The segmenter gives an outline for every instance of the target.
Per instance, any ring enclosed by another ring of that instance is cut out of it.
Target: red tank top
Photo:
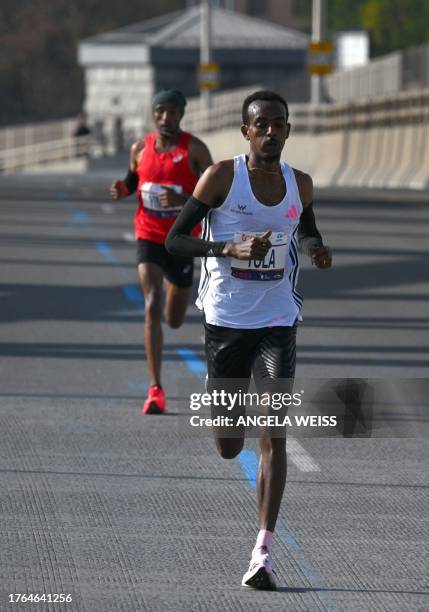
[[[138,188],[138,207],[135,217],[135,239],[147,239],[159,244],[163,244],[169,231],[173,224],[181,208],[162,208],[159,197],[163,185],[168,186],[179,193],[192,194],[198,179],[192,172],[189,166],[189,143],[192,136],[184,131],[180,133],[178,145],[174,150],[167,152],[156,152],[155,147],[157,132],[152,132],[146,136],[144,149],[141,154],[138,166],[136,171],[139,179]],[[193,229],[192,234],[198,236],[200,232],[200,224]]]

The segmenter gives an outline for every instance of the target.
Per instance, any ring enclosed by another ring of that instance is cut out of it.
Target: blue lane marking
[[[129,280],[129,276],[128,274],[121,265],[120,261],[115,257],[107,243],[103,241],[96,241],[96,247],[99,253],[103,255],[112,265],[116,266],[120,273]],[[133,303],[133,305],[144,309],[144,298],[139,287],[136,285],[125,285],[121,287],[123,293],[127,300]],[[128,383],[128,389],[136,391],[148,391],[148,384],[144,383]]]
[[[83,210],[77,210],[73,212],[72,216],[73,222],[80,224],[86,224],[88,221],[88,214]]]
[[[96,241],[96,247],[99,253],[103,255],[111,264],[115,266],[121,275],[129,280],[130,280],[130,276],[128,272],[122,265],[120,261],[114,254],[107,243],[103,241]]]
[[[96,241],[96,247],[99,253],[103,255],[111,264],[115,266],[124,279],[128,281],[130,280],[130,276],[127,270],[122,265],[120,261],[115,256],[107,243],[103,241]],[[131,302],[135,306],[142,308],[144,307],[144,298],[138,285],[129,285],[129,284],[121,287],[123,293],[127,300]]]
[[[110,259],[111,259],[112,263],[119,263],[118,261],[113,255],[109,246],[106,242],[100,241],[96,241],[96,246],[98,251],[102,254],[106,256]]]
[[[186,348],[180,348],[176,349],[176,353],[183,359],[190,370],[200,379],[204,379],[206,374],[206,368],[204,363],[194,351],[190,349]]]
[[[321,578],[317,572],[306,559],[293,533],[288,527],[286,521],[279,515],[276,528],[276,533],[293,554],[296,561],[312,588],[316,590],[318,596],[322,601],[325,607],[328,612],[338,612],[338,609],[325,587]],[[243,449],[238,456],[239,461],[243,472],[252,488],[256,488],[257,477],[259,462],[257,455],[254,451]],[[186,363],[189,369],[200,379],[205,376],[206,368],[203,362],[194,351],[186,348],[175,349]]]
[[[142,306],[144,305],[144,298],[139,287],[135,285],[126,285],[121,287],[124,294],[127,299],[137,305]]]
[[[238,456],[238,459],[241,465],[241,467],[246,477],[253,488],[256,488],[256,478],[258,470],[258,460],[255,452],[247,449],[243,449]]]
[[[304,554],[292,532],[289,528],[285,519],[279,514],[276,527],[276,533],[292,553],[300,568],[311,585],[317,592],[318,596],[322,601],[325,607],[328,612],[337,612],[338,609],[330,594],[327,592],[322,580],[318,573],[307,560]],[[253,488],[256,488],[256,483],[259,464],[257,456],[255,452],[250,450],[243,450],[238,456],[242,469],[246,477]]]

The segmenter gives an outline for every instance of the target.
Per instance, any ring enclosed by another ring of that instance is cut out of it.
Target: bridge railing
[[[67,119],[37,123],[13,126],[0,128],[0,150],[16,148],[32,144],[66,139],[72,134],[77,122],[77,118],[67,118]]]
[[[429,89],[408,90],[372,99],[321,105],[290,104],[290,119],[292,126],[292,135],[303,136],[293,141],[292,148],[299,152],[298,166],[312,173],[318,180],[319,184],[391,186],[408,185],[418,189],[429,187]],[[48,142],[13,141],[14,146],[4,147],[6,142],[3,129],[3,148],[0,152],[0,172],[12,172],[26,167],[72,159],[87,155],[102,155],[106,153],[95,135],[73,138],[71,127],[75,125],[75,120],[68,120],[66,136],[59,136]],[[257,85],[213,94],[211,109],[202,108],[199,97],[189,100],[183,124],[183,128],[207,138],[223,138],[221,130],[233,127],[237,130],[241,123],[241,108],[243,100],[249,92],[261,88]]]
[[[240,125],[241,119],[241,110],[243,101],[251,92],[265,88],[261,86],[253,85],[211,94],[211,107],[207,108],[202,105],[199,97],[189,98],[186,108],[186,112],[182,124],[185,130],[196,133],[203,133]]]
[[[381,126],[420,122],[426,119],[428,113],[429,97],[429,89],[422,89],[410,90],[380,96],[374,99],[363,99],[352,102],[342,102],[329,104],[315,105],[307,103],[289,104],[290,116],[294,132],[317,133],[365,127]],[[188,103],[185,116],[182,124],[184,129],[197,133],[206,133],[215,131],[223,128],[238,127],[241,122],[241,109],[244,98],[252,91],[257,90],[257,86],[213,94],[211,109],[201,107],[200,98],[191,98]]]
[[[340,70],[326,77],[324,81],[327,95],[334,102],[353,101],[368,98],[373,98],[390,94],[395,94],[405,90],[429,87],[429,44],[424,44],[392,53],[373,60],[366,65],[349,69]]]
[[[73,137],[69,136],[68,137],[45,142],[28,143],[21,146],[17,146],[5,149],[0,151],[0,173],[8,173],[29,167],[66,161],[89,155],[92,140],[90,136]]]

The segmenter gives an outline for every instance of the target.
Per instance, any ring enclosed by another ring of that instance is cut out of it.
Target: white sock
[[[264,529],[260,530],[257,537],[255,546],[253,550],[253,555],[261,552],[260,549],[265,546],[271,553],[271,548],[273,536],[273,532]]]

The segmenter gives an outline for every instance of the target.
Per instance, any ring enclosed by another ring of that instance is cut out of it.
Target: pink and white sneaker
[[[142,408],[142,414],[163,414],[166,410],[166,399],[165,394],[162,388],[154,385],[149,388],[148,398],[144,402]]]
[[[276,590],[277,586],[276,587],[275,573],[272,566],[272,559],[269,551],[266,546],[262,546],[252,557],[250,564],[249,569],[243,577],[241,585],[245,587],[261,590]]]

